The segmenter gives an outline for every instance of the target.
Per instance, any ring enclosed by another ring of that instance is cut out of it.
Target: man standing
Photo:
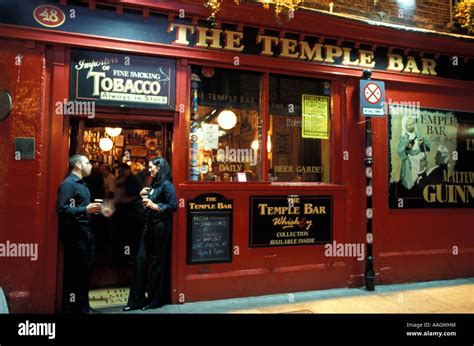
[[[90,203],[90,192],[82,179],[90,174],[92,166],[86,156],[75,154],[69,160],[70,174],[61,184],[58,191],[57,209],[59,221],[59,233],[64,245],[64,289],[63,294],[65,311],[75,313],[97,313],[97,310],[92,309],[89,304],[89,279],[95,255],[94,238],[89,225],[90,214],[102,211],[102,203]]]

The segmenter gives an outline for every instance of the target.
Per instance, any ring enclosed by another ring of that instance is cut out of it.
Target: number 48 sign
[[[34,9],[33,14],[34,19],[41,25],[47,27],[52,28],[60,26],[64,23],[66,18],[64,13],[61,9],[56,6],[50,5],[40,5]]]
[[[381,117],[385,115],[385,91],[384,82],[379,81],[367,80],[360,80],[360,99],[361,115],[369,117]]]

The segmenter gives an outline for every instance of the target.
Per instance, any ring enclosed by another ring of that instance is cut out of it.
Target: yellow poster
[[[324,96],[302,94],[302,138],[312,138],[329,139],[329,107],[330,97]]]

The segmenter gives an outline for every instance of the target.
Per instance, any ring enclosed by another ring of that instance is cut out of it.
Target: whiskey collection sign
[[[250,196],[250,247],[265,247],[299,245],[314,245],[320,243],[330,242],[332,238],[332,196]]]

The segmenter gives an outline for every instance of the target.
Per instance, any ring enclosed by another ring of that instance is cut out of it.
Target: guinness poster
[[[390,105],[389,136],[389,206],[396,209],[411,208],[474,208],[474,113],[455,111],[437,110],[421,108],[415,104]]]
[[[330,242],[332,238],[332,196],[250,196],[250,247],[296,246],[305,245],[314,245],[320,243]]]

